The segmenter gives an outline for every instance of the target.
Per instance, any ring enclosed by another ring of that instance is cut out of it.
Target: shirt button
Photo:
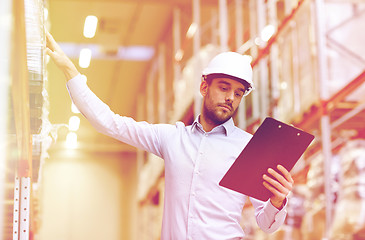
[[[192,196],[195,196],[195,192],[194,193],[193,191]]]

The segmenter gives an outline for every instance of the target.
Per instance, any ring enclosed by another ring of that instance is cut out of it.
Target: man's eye
[[[242,97],[244,95],[240,93],[236,93],[236,95],[235,93],[236,97]]]

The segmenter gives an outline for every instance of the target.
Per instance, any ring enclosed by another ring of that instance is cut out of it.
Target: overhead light
[[[93,38],[95,36],[98,20],[98,18],[96,16],[90,15],[86,17],[84,27],[83,33],[86,38]]]
[[[280,89],[284,90],[287,89],[288,85],[287,82],[281,82],[280,85]]]
[[[178,62],[182,60],[184,53],[185,52],[181,49],[177,50],[177,51],[175,55],[175,60]]]
[[[265,26],[261,32],[261,39],[265,42],[266,42],[274,35],[275,31],[275,27],[272,25],[269,25]]]
[[[66,146],[69,148],[76,148],[77,146],[77,134],[74,132],[69,132],[66,137]]]
[[[254,41],[254,43],[258,46],[262,45],[262,43],[263,43],[261,38],[260,37],[256,37]]]
[[[149,46],[130,46],[128,47],[118,47],[118,51],[117,56],[119,59],[123,59],[131,61],[147,61],[151,59],[153,57],[154,53],[154,48]]]
[[[44,20],[47,20],[48,19],[48,15],[49,13],[47,8],[44,8],[43,12],[44,14]]]
[[[69,123],[69,130],[73,131],[77,131],[79,129],[80,123],[80,118],[76,116],[72,116],[71,118],[70,116]]]
[[[110,54],[104,51],[104,45],[98,44],[80,44],[60,42],[58,44],[68,57],[73,58],[77,58],[79,53],[80,53],[81,49],[87,48],[91,50],[92,55],[93,59],[112,60],[116,60],[139,61],[149,61],[154,56],[155,52],[155,48],[152,46],[137,45],[129,46],[118,46],[116,54]],[[1,25],[1,20],[0,23]]]
[[[187,32],[186,37],[188,38],[192,38],[197,31],[198,27],[198,26],[194,21],[190,26]]]
[[[79,66],[82,68],[88,68],[90,64],[91,59],[91,55],[92,53],[90,49],[88,48],[83,48],[82,50],[81,48],[79,59]]]

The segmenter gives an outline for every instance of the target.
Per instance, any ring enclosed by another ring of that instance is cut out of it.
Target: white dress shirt
[[[165,192],[163,220],[161,239],[166,240],[192,239],[197,240],[217,240],[240,239],[245,235],[240,225],[242,210],[247,199],[246,195],[219,186],[219,182],[248,142],[252,135],[234,126],[233,120],[231,119],[209,132],[204,131],[197,118],[191,126],[185,126],[183,122],[178,122],[174,125],[168,124],[150,124],[146,122],[137,122],[131,118],[121,116],[112,112],[109,107],[105,104],[87,87],[86,79],[83,75],[79,75],[68,81],[67,85],[71,98],[80,111],[98,131],[126,143],[152,153],[164,159],[165,163]],[[269,201],[265,202],[250,198],[254,208],[257,222],[262,230],[269,233],[273,232],[279,228],[285,220],[286,212],[285,207],[279,211]]]

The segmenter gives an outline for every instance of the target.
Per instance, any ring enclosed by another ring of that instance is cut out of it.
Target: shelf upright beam
[[[272,110],[272,115],[274,118],[278,118],[279,113],[277,105],[277,103],[280,97],[280,86],[279,65],[278,61],[279,57],[279,50],[278,43],[277,41],[273,43],[272,43],[269,55],[268,57],[270,62],[269,71],[269,79],[271,79],[271,99],[274,101],[269,104],[270,108],[271,112]],[[275,31],[277,31],[278,27],[278,23],[277,8],[276,3],[278,2],[275,0],[268,0],[267,4],[268,12],[268,23],[273,26],[275,27]]]
[[[20,206],[19,202],[20,196],[20,181],[18,177],[15,178],[14,187],[14,196],[13,215],[13,240],[18,240],[19,238],[19,214]]]
[[[17,144],[19,151],[17,166],[17,171],[15,181],[14,196],[14,210],[13,233],[13,240],[28,240],[30,235],[29,220],[30,204],[30,200],[32,164],[32,141],[30,129],[29,89],[28,79],[26,41],[25,12],[24,0],[13,0],[13,7],[14,25],[17,29],[13,31],[12,40],[13,40],[11,60],[11,65],[12,83],[11,87],[12,95],[12,103],[14,114],[14,118]]]
[[[220,46],[221,52],[224,52],[229,50],[228,43],[228,31],[229,33],[228,24],[228,15],[227,4],[227,0],[219,0],[219,28]]]
[[[236,10],[235,19],[235,37],[236,35],[235,43],[235,47],[237,51],[242,45],[244,40],[243,37],[244,33],[243,28],[243,0],[235,0],[235,12]],[[246,102],[244,98],[240,103],[238,110],[238,126],[242,129],[246,129],[247,122],[246,121]]]
[[[179,7],[178,6],[174,6],[173,13],[173,31],[172,29],[173,37],[173,49],[174,59],[173,63],[174,71],[174,79],[173,86],[174,92],[175,94],[177,90],[178,92],[178,86],[179,82],[181,79],[181,72],[180,55],[182,59],[182,56],[183,52],[181,44],[181,11]]]
[[[21,178],[20,187],[20,197],[19,201],[20,205],[19,214],[19,240],[29,240],[30,224],[30,198],[31,182],[29,177],[23,177]]]
[[[196,118],[199,114],[201,110],[201,105],[202,101],[199,89],[200,89],[201,75],[201,66],[200,59],[197,58],[198,55],[201,47],[201,36],[200,38],[201,30],[201,20],[200,22],[201,16],[200,12],[201,7],[201,3],[200,0],[192,0],[192,23],[196,25],[196,31],[193,37],[193,56],[195,56],[196,62],[195,66],[194,67],[194,101],[194,118]]]
[[[166,74],[166,46],[163,42],[158,45],[158,54],[157,58],[158,70],[158,87],[159,97],[158,108],[159,122],[161,122],[166,123],[168,119],[167,118],[167,113],[166,115],[167,109],[167,101],[168,97],[166,96],[167,94],[166,87],[167,83]]]
[[[248,2],[249,6],[249,21],[250,39],[255,39],[258,35],[258,28],[257,30],[258,20],[257,9],[258,1],[250,1]],[[252,121],[256,121],[257,119],[260,123],[260,118],[259,120],[260,115],[259,102],[260,104],[259,97],[259,85],[258,87],[256,83],[255,88],[258,90],[253,91],[250,95],[251,100],[252,98],[252,116],[249,117],[247,125],[247,130],[251,124]],[[254,58],[252,59],[257,59],[259,58],[259,54],[260,52],[256,44],[252,44],[254,45],[250,48],[250,55]],[[253,69],[253,78],[256,82],[258,78],[259,80],[259,72],[257,68],[255,68],[255,66],[254,62],[250,62]]]
[[[14,18],[14,25],[17,29],[13,31],[13,42],[11,66],[12,80],[12,95],[16,136],[17,143],[19,151],[18,172],[18,177],[28,177],[31,172],[32,146],[32,140],[30,132],[30,120],[29,97],[28,75],[27,68],[26,38],[25,29],[25,20],[24,1],[20,0],[14,0],[13,4]]]
[[[322,150],[323,154],[324,164],[323,166],[324,170],[324,178],[325,200],[325,213],[326,217],[325,224],[325,230],[324,234],[323,239],[329,239],[329,232],[331,227],[332,221],[332,213],[333,203],[331,185],[331,160],[332,156],[331,145],[331,128],[329,112],[324,108],[320,121],[321,129]],[[324,16],[325,12],[325,6],[324,0],[314,0],[315,20],[316,39],[317,47],[317,51],[318,77],[320,84],[320,97],[321,101],[328,101],[329,97],[328,84],[328,69],[326,61],[326,43],[325,18]]]

